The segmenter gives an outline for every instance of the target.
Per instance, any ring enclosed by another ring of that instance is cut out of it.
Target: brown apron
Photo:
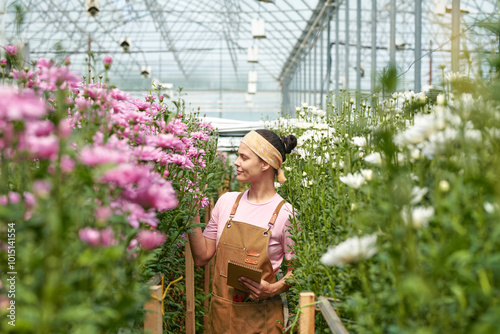
[[[253,333],[282,333],[283,313],[280,295],[259,302],[253,301],[244,302],[249,297],[248,293],[233,288],[227,285],[227,262],[231,260],[243,263],[262,269],[263,273],[262,279],[270,283],[275,283],[276,280],[269,257],[268,249],[271,232],[271,228],[274,224],[281,208],[284,203],[284,199],[277,207],[272,216],[267,229],[241,222],[232,220],[234,216],[243,193],[240,193],[233,206],[229,219],[224,228],[217,247],[214,280],[209,316],[208,332],[212,334],[220,334],[235,333],[240,334]],[[233,302],[233,294],[242,295],[243,302]]]

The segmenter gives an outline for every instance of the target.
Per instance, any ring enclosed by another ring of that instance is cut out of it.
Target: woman
[[[229,192],[220,197],[212,212],[212,216],[203,233],[199,227],[189,234],[189,238],[193,255],[196,265],[203,266],[216,254],[216,261],[211,304],[209,314],[209,333],[217,334],[232,333],[282,333],[283,316],[281,299],[279,294],[290,289],[285,280],[293,276],[291,267],[281,280],[277,281],[275,276],[284,258],[291,259],[290,246],[292,242],[288,237],[289,219],[292,213],[292,208],[275,190],[274,182],[276,176],[281,185],[286,179],[281,167],[286,155],[292,151],[298,142],[293,135],[281,138],[269,130],[256,130],[248,133],[242,140],[238,150],[238,156],[234,164],[237,169],[237,181],[250,183],[250,189],[243,193]],[[240,262],[262,270],[262,280],[257,282],[245,277],[238,279],[247,289],[247,293],[227,285],[227,268],[229,260]]]

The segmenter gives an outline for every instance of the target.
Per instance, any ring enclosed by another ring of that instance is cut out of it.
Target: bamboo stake
[[[312,292],[301,292],[299,295],[299,306],[300,310],[299,327],[299,334],[314,334],[315,328],[315,308],[314,304],[315,300],[315,294]]]
[[[144,309],[147,310],[145,317],[144,323],[144,327],[145,333],[154,334],[159,334],[163,333],[162,324],[162,314],[161,307],[162,289],[161,285],[156,285],[150,287],[152,297],[149,301],[144,304]]]
[[[185,242],[185,255],[186,277],[186,314],[185,318],[186,334],[195,334],[195,306],[194,283],[194,263],[189,242]]]

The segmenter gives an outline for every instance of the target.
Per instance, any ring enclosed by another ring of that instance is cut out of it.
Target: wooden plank
[[[144,304],[144,310],[150,310],[145,313],[144,327],[145,333],[154,334],[159,334],[163,333],[162,318],[162,313],[161,309],[162,303],[161,304],[162,293],[162,289],[161,285],[158,285],[150,287],[152,297],[149,301]]]
[[[299,334],[314,334],[315,328],[315,304],[314,306],[315,298],[315,294],[312,292],[301,292],[299,295],[299,306],[300,310],[299,325]]]
[[[185,255],[186,277],[186,313],[185,318],[186,334],[195,334],[195,305],[194,282],[194,263],[189,242],[185,242]]]
[[[318,297],[319,304],[319,308],[328,324],[331,331],[335,334],[349,334],[349,333],[342,323],[341,319],[338,316],[335,310],[328,299],[322,296]]]

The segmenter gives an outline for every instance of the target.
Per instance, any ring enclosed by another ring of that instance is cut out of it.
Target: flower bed
[[[0,292],[2,315],[10,312],[6,306],[15,305],[13,320],[15,327],[2,320],[0,327],[2,332],[14,329],[21,332],[115,332],[122,328],[136,328],[140,326],[142,305],[149,296],[146,281],[157,272],[174,272],[165,265],[178,255],[180,236],[187,230],[198,210],[208,204],[208,198],[216,194],[226,170],[224,157],[216,152],[217,137],[211,125],[200,120],[197,113],[186,114],[183,100],[179,99],[171,106],[166,105],[160,92],[155,89],[143,99],[135,99],[118,89],[100,82],[85,84],[70,69],[68,59],[65,66],[59,66],[48,60],[38,59],[35,70],[14,68],[9,86],[0,86],[0,154],[1,164],[0,205],[1,255],[13,254],[13,262],[1,261]],[[113,59],[105,57],[106,72],[110,67]],[[6,281],[14,276],[14,286]],[[15,293],[9,294],[10,286],[15,287]],[[16,64],[13,52],[11,63]]]
[[[283,134],[294,133],[299,138],[296,153],[285,162],[288,181],[278,190],[298,208],[301,229],[293,233],[297,258],[291,297],[304,290],[335,299],[334,305],[350,331],[363,333],[490,333],[495,331],[494,319],[499,317],[500,250],[498,231],[500,192],[500,108],[494,82],[477,81],[474,90],[466,92],[458,90],[462,85],[456,80],[448,84],[434,103],[423,93],[395,93],[388,99],[380,101],[377,96],[370,97],[371,107],[364,98],[355,99],[345,92],[337,96],[329,96],[326,111],[304,105],[297,109],[298,119],[281,119],[268,125]],[[328,327],[319,315],[317,322],[320,331]]]

